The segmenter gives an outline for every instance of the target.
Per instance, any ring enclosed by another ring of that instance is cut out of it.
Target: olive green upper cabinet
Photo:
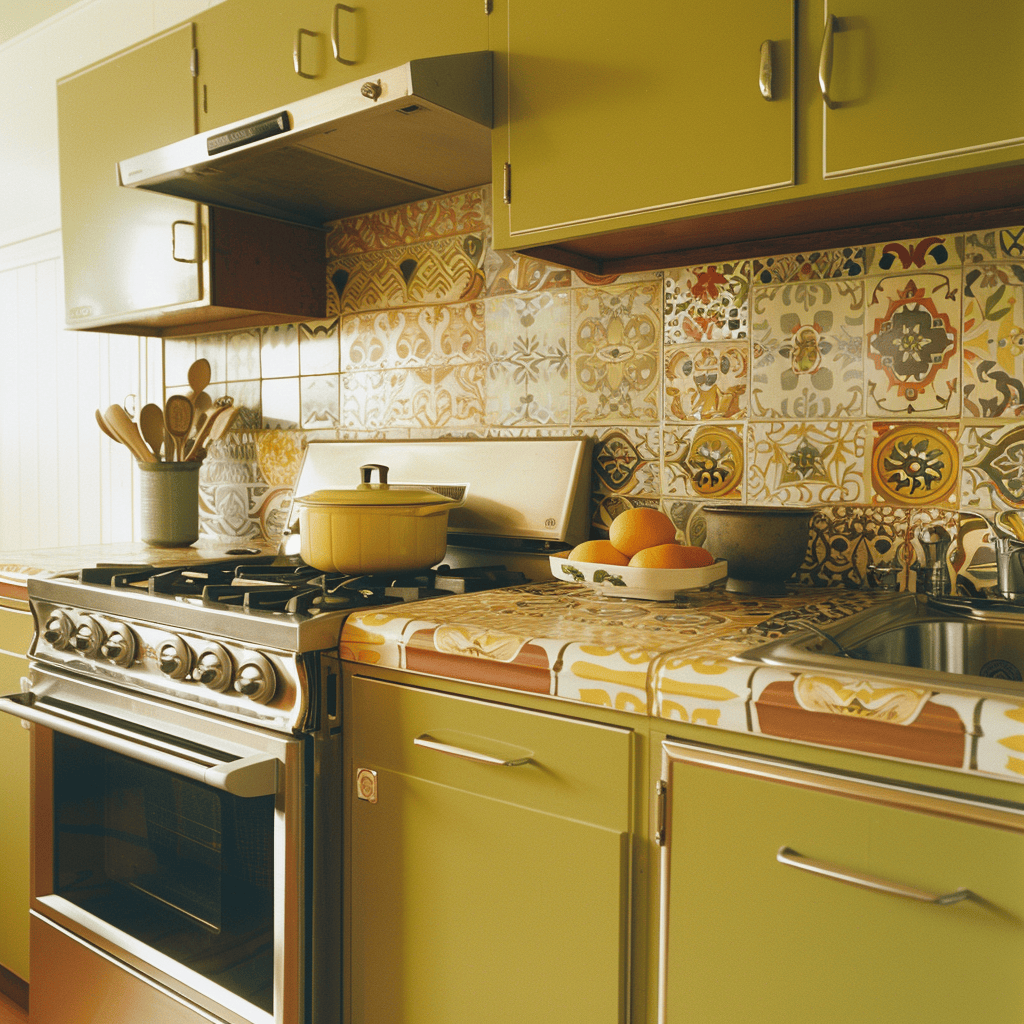
[[[507,96],[495,100],[498,124],[507,116],[507,130],[495,132],[495,183],[506,163],[510,201],[502,214],[499,195],[495,199],[495,242],[498,247],[511,247],[687,216],[687,206],[705,200],[779,189],[794,182],[794,0],[767,0],[742,6],[684,0],[673,3],[622,4],[605,2],[583,6],[559,0],[506,0],[508,16],[495,24],[507,23],[507,44],[494,46],[506,61]]]
[[[691,745],[666,742],[662,781],[667,785],[663,868],[660,1024],[734,1024],[742,1020],[792,1024],[960,1024],[965,1021],[1005,1024],[1021,1021],[1024,1004],[1024,805],[999,803]]]
[[[349,791],[348,836],[348,993],[351,1024],[568,1024],[624,1024],[628,1011],[632,738],[630,730],[563,718],[356,676],[346,711]]]
[[[116,161],[183,138],[195,131],[194,81],[191,70],[193,45],[191,24],[175,29],[60,81],[57,88],[62,227],[67,322],[72,328],[107,324],[128,312],[197,301],[201,294],[200,261],[196,258],[198,213],[195,205],[176,199],[118,187]]]
[[[824,172],[826,179],[883,168],[912,168],[895,172],[896,177],[941,173],[957,160],[983,153],[988,164],[1021,159],[1024,152],[1024,81],[1016,73],[1024,31],[1024,4],[1002,0],[826,0],[819,71],[824,102]]]
[[[418,58],[488,49],[488,22],[483,0],[365,0],[352,4],[331,3],[324,0],[292,0],[288,3],[246,0],[227,0],[196,17],[199,52],[200,130],[209,130]]]

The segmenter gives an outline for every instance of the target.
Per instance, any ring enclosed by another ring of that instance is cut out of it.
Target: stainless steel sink
[[[1005,695],[1020,699],[1024,691],[1024,610],[998,601],[973,601],[902,594],[869,609],[830,623],[803,622],[805,628],[786,638],[766,643],[732,659],[747,664],[780,666],[800,671],[833,671],[902,684]]]

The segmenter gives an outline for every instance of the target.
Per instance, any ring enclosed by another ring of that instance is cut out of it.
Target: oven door
[[[53,1021],[93,1020],[97,999],[126,1005],[125,1024],[143,1019],[278,1024],[305,1021],[308,983],[305,978],[306,860],[304,829],[307,780],[305,740],[223,720],[33,665],[29,692],[0,698],[1,709],[33,723],[33,1020],[50,1021],[35,997],[54,1003]],[[110,973],[112,964],[125,968],[107,984],[78,976]],[[118,995],[130,983],[143,986],[129,1001]],[[157,1006],[169,999],[180,1006],[167,1017]],[[122,1024],[121,1012],[109,1009],[104,1024]],[[80,946],[92,947],[93,960],[71,969],[84,955]]]

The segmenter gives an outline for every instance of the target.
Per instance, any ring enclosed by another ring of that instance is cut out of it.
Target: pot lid
[[[388,467],[380,464],[368,464],[360,467],[362,482],[352,489],[322,489],[294,499],[294,503],[299,505],[323,507],[360,507],[375,506],[402,507],[447,506],[458,504],[454,500],[425,487],[394,485],[387,484]],[[370,479],[374,470],[378,473],[379,482],[373,483]]]

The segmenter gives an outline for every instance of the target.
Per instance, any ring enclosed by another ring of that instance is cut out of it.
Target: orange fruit
[[[702,547],[683,545],[676,543],[667,543],[641,549],[631,558],[628,564],[632,567],[677,569],[702,567],[712,565],[714,557]]]
[[[676,536],[675,527],[671,519],[664,513],[656,509],[641,506],[623,511],[611,522],[609,529],[609,540],[616,549],[629,558],[644,548],[675,542]]]
[[[618,565],[625,566],[629,560],[607,540],[596,539],[583,542],[571,550],[568,556],[568,560],[582,562]]]

